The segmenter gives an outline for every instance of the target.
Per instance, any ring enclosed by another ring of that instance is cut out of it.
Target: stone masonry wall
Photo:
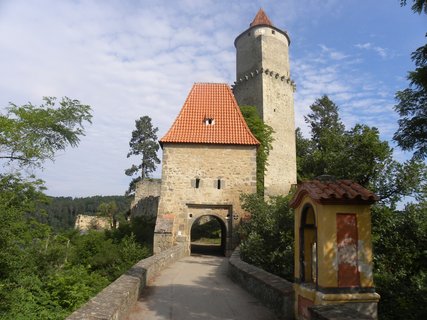
[[[158,210],[158,206],[160,198],[161,183],[161,179],[145,179],[137,183],[135,192],[135,196],[131,204],[131,209],[130,214],[131,218],[138,217],[142,216],[150,218],[156,218]]]
[[[107,217],[103,217],[84,215],[81,214],[76,216],[75,227],[75,229],[77,229],[81,231],[86,231],[90,229],[110,229],[111,227],[109,219]]]
[[[181,244],[173,247],[161,253],[142,260],[136,264],[129,270],[108,286],[88,302],[69,316],[66,320],[117,320],[126,319],[131,309],[138,299],[142,290],[153,277],[168,266],[183,257],[189,254],[187,247]]]
[[[254,296],[260,300],[264,304],[273,310],[282,319],[294,319],[294,312],[293,308],[294,304],[294,295],[293,284],[281,278],[254,266],[242,261],[240,258],[240,253],[238,249],[236,249],[231,256],[229,260],[229,265],[228,272],[230,277]]]
[[[190,232],[192,224],[196,219],[204,215],[214,215],[219,218],[226,227],[229,239],[228,244],[230,248],[236,245],[237,239],[234,231],[245,213],[240,206],[240,194],[256,192],[256,146],[213,145],[201,144],[164,144],[163,149],[162,185],[154,244],[154,252],[159,252],[165,249],[163,246],[176,241],[190,242]],[[221,187],[218,190],[218,179]]]
[[[161,179],[145,179],[142,181],[138,182],[136,186],[135,195],[134,199],[131,204],[131,208],[137,204],[140,200],[149,197],[158,197],[160,196],[161,186]]]

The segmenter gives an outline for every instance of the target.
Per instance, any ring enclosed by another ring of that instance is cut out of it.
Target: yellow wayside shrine
[[[349,180],[336,180],[329,176],[322,176],[317,180],[305,182],[299,185],[290,205],[295,209],[295,256],[294,260],[295,268],[295,314],[298,319],[310,319],[308,308],[313,305],[328,305],[345,303],[347,307],[353,308],[375,319],[377,318],[377,304],[380,297],[375,291],[373,280],[373,265],[371,231],[371,220],[370,205],[378,200],[376,195],[356,183]]]

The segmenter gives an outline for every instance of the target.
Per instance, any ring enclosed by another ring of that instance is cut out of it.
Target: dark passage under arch
[[[192,225],[191,230],[191,254],[217,255],[225,255],[226,241],[226,227],[223,221],[219,218],[213,215],[203,215],[195,220]]]

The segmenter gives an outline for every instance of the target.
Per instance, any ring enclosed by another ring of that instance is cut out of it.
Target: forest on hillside
[[[0,320],[35,319],[63,319],[140,260],[151,255],[154,221],[140,218],[127,221],[121,218],[129,209],[129,200],[123,196],[77,198],[65,197],[53,198],[45,194],[46,188],[43,181],[30,173],[33,168],[42,168],[46,161],[55,159],[56,152],[72,147],[77,147],[81,138],[85,133],[84,126],[91,123],[91,107],[64,96],[59,102],[55,97],[44,97],[41,105],[37,106],[30,103],[20,106],[10,103],[4,113],[0,111],[0,158],[2,162],[0,168],[0,214],[2,223],[0,225]],[[111,221],[120,219],[119,227],[111,230],[90,230],[83,234],[73,228],[76,214],[100,215],[106,217]]]
[[[130,198],[125,196],[92,196],[90,197],[73,198],[71,197],[48,197],[48,203],[44,203],[39,205],[37,220],[42,223],[50,225],[54,231],[63,231],[74,228],[75,220],[77,215],[82,214],[96,216],[99,212],[99,208],[102,203],[114,203],[117,207],[117,216],[125,216],[129,210],[130,206]]]

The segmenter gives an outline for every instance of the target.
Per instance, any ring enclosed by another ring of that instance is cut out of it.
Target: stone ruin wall
[[[105,217],[92,216],[79,214],[76,218],[75,225],[75,229],[77,229],[80,231],[87,231],[91,229],[110,229],[111,227],[109,219]]]
[[[136,188],[134,200],[131,203],[131,218],[143,216],[155,218],[157,214],[160,196],[161,183],[161,179],[146,179],[137,183]]]

